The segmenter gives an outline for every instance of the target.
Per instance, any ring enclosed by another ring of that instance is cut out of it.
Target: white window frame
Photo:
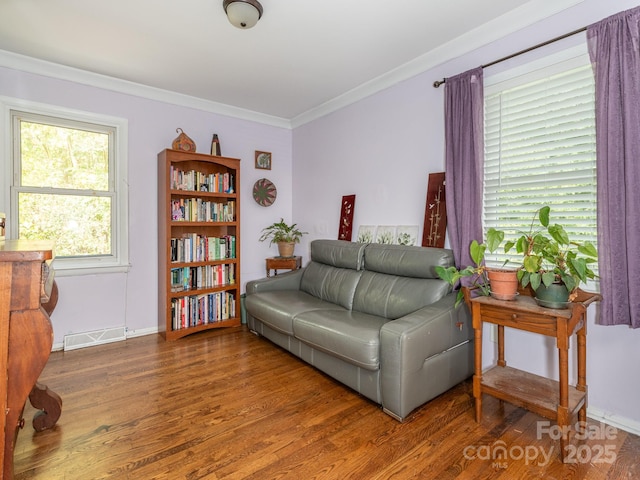
[[[18,197],[14,187],[19,181],[19,171],[14,160],[14,144],[16,136],[13,135],[12,112],[17,111],[32,115],[51,117],[63,121],[68,120],[105,126],[114,130],[113,141],[110,145],[114,155],[112,180],[114,193],[113,198],[114,205],[111,229],[112,233],[112,255],[56,258],[54,265],[58,276],[103,273],[125,272],[129,269],[128,246],[128,123],[126,119],[12,98],[0,97],[0,127],[4,140],[4,147],[1,153],[3,157],[1,168],[2,178],[0,182],[0,210],[7,214],[6,239],[15,238],[18,230],[17,201]]]
[[[485,77],[485,96],[489,96],[495,92],[503,90],[544,78],[579,67],[583,67],[590,64],[586,44],[573,47],[537,60]],[[493,266],[501,266],[503,260],[513,256],[513,250],[508,255],[500,255],[500,251],[492,255],[487,253],[487,264]],[[488,227],[485,217],[485,209],[483,204],[482,215],[482,224],[485,235]],[[597,281],[588,283],[587,289],[598,289],[599,285]],[[553,207],[551,213],[551,220],[553,223]]]

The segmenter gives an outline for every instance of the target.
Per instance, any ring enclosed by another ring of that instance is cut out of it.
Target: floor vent
[[[66,351],[93,346],[119,341],[126,340],[126,328],[123,326],[98,331],[78,333],[64,336],[64,350]]]

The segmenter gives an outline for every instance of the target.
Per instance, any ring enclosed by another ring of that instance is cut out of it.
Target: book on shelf
[[[211,288],[235,284],[235,277],[236,273],[235,264],[219,264],[217,265],[208,265],[188,267],[177,267],[171,269],[171,291],[175,293],[192,290]]]
[[[171,261],[185,263],[218,260],[232,259],[236,258],[236,237],[233,235],[225,235],[220,237],[199,235],[195,233],[190,233],[179,237],[171,238],[170,246],[171,250]]]
[[[235,294],[228,292],[215,292],[217,293],[193,295],[172,299],[171,304],[171,316],[173,330],[177,330],[231,319],[236,317],[236,309]]]
[[[231,200],[224,202],[214,202],[195,197],[184,199],[175,199],[171,201],[171,221],[178,221],[203,222],[231,222],[235,221],[235,201]]]
[[[172,220],[175,221],[179,221],[184,220],[184,205],[180,203],[182,202],[179,200],[172,200],[171,204],[172,206],[171,210],[172,214]]]
[[[207,174],[193,170],[185,171],[172,165],[170,167],[170,187],[172,190],[193,191],[198,191],[216,193],[227,193],[231,194],[235,192],[234,175],[230,172]]]

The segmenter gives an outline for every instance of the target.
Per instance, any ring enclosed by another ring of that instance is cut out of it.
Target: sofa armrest
[[[436,302],[417,311],[383,325],[380,332],[381,356],[381,392],[385,411],[400,420],[404,419],[412,410],[471,375],[473,371],[472,354],[453,356],[460,359],[461,365],[450,365],[448,360],[442,362],[434,372],[431,360],[441,354],[462,345],[466,348],[472,347],[473,332],[469,310],[464,303],[454,307],[457,293],[453,292]],[[440,358],[450,358],[445,355]]]
[[[247,282],[246,287],[246,294],[250,295],[254,293],[279,290],[299,290],[302,276],[305,268],[289,271],[272,277],[267,277]]]

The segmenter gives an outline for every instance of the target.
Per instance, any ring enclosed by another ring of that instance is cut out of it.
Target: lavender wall
[[[82,276],[57,276],[60,293],[60,300],[52,316],[55,345],[61,345],[66,334],[92,331],[125,325],[131,335],[148,333],[157,330],[157,185],[157,153],[168,147],[177,135],[176,128],[180,127],[194,140],[200,152],[209,152],[212,133],[220,136],[223,155],[241,159],[241,225],[242,285],[249,279],[264,277],[264,258],[276,252],[265,244],[256,242],[262,227],[281,217],[291,218],[292,191],[291,186],[291,130],[219,115],[205,111],[162,102],[5,68],[0,68],[0,96],[15,98],[128,119],[129,247],[131,269],[126,273],[102,274]],[[280,189],[275,203],[267,209],[256,204],[252,197],[252,184],[264,175]],[[272,171],[254,169],[254,150],[270,151],[273,155]],[[8,212],[7,195],[0,199],[0,210]],[[2,153],[2,163],[10,160],[5,148]]]
[[[498,41],[450,61],[326,116],[296,128],[293,133],[293,217],[311,233],[301,247],[308,251],[308,243],[315,238],[337,238],[341,196],[355,193],[354,239],[359,225],[423,225],[428,172],[444,171],[443,90],[431,87],[434,80],[453,75],[587,25],[619,11],[636,6],[636,1],[602,2],[598,0],[585,0],[581,4]],[[630,377],[633,366],[640,363],[640,332],[623,327],[603,327],[595,325],[594,312],[590,310],[588,344],[589,415],[640,434],[640,413],[635,405],[640,397],[640,384],[636,376]],[[507,359],[510,365],[538,374],[557,377],[557,353],[553,341],[524,333],[507,332]],[[585,44],[582,34],[485,70],[485,78],[521,63]],[[485,367],[495,362],[496,346],[487,327],[484,337]],[[575,358],[570,373],[575,382]]]

